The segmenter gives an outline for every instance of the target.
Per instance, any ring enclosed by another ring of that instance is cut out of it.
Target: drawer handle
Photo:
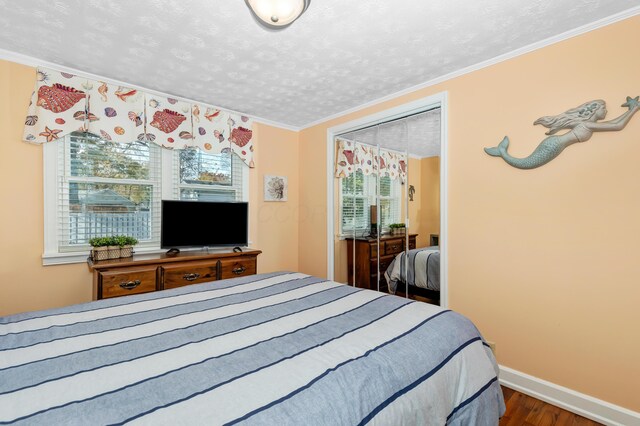
[[[191,273],[189,274],[185,274],[183,275],[183,279],[189,281],[193,281],[200,277],[200,274],[198,273]]]
[[[232,271],[232,272],[237,275],[239,275],[246,271],[246,270],[245,266],[241,266],[237,268],[234,268]]]
[[[124,281],[120,283],[120,287],[124,289],[131,290],[137,287],[141,284],[141,281],[140,280],[137,280],[133,281],[127,281],[129,282]]]
[[[396,250],[400,247],[398,245],[394,245],[392,246],[391,247],[392,250]]]

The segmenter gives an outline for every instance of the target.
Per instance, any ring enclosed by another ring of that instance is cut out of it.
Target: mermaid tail
[[[501,156],[503,151],[506,155],[506,148],[507,150],[509,144],[509,140],[507,136],[505,136],[501,142],[497,147],[488,148],[484,148],[484,151],[488,154],[492,156],[502,157]]]
[[[560,142],[557,136],[551,136],[542,141],[530,155],[524,158],[520,158],[512,157],[507,151],[509,144],[509,139],[506,135],[497,147],[483,148],[487,154],[493,156],[500,157],[511,166],[522,169],[531,169],[539,167],[549,162],[558,156],[569,144]]]

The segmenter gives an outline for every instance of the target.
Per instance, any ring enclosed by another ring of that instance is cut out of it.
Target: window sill
[[[46,253],[42,255],[42,265],[47,266],[82,263],[86,263],[89,256],[89,251],[85,252],[59,253]],[[167,250],[162,250],[158,248],[141,248],[134,251],[139,254],[151,254],[164,252]]]
[[[75,252],[73,253],[54,253],[48,254],[46,253],[42,255],[42,266],[48,266],[71,264],[86,263],[89,256],[89,252]],[[164,253],[168,250],[155,247],[148,247],[144,248],[139,248],[134,250],[136,254],[155,254]],[[199,247],[197,248],[180,249],[183,251],[192,251],[203,250]],[[223,249],[210,248],[211,252],[218,250],[231,250],[233,247],[227,247]],[[253,243],[250,241],[248,247]]]

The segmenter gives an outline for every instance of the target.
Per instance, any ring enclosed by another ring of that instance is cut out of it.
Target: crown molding
[[[300,126],[300,130],[304,130],[309,128],[379,104],[435,85],[461,76],[508,60],[525,54],[566,40],[589,32],[615,23],[635,16],[640,14],[640,5],[627,10],[545,39],[478,63],[452,72],[428,81],[376,99],[357,106],[309,123]]]
[[[170,97],[185,102],[203,104],[217,109],[221,109],[232,113],[249,117],[255,122],[267,125],[297,132],[301,130],[301,128],[277,122],[227,108],[218,106],[168,93],[162,92],[126,82],[95,74],[86,72],[78,69],[61,65],[37,58],[4,49],[0,49],[0,59],[32,67],[41,67],[50,68],[59,71],[68,73],[95,80],[104,81],[113,84],[123,86],[142,91],[158,96]]]

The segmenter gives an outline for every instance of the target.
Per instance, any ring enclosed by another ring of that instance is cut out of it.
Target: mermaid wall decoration
[[[524,158],[517,158],[510,155],[507,151],[510,140],[506,135],[497,147],[484,148],[485,152],[491,156],[500,157],[508,164],[519,169],[533,169],[546,164],[560,155],[565,148],[577,142],[585,142],[591,138],[594,132],[623,130],[631,118],[640,108],[640,96],[634,98],[628,97],[622,107],[627,107],[628,111],[616,118],[609,121],[598,121],[604,119],[607,113],[606,105],[603,100],[593,100],[555,116],[545,116],[535,120],[534,125],[540,124],[550,129],[545,135],[550,135],[542,141],[530,155]],[[570,129],[565,134],[555,135],[559,130]]]

